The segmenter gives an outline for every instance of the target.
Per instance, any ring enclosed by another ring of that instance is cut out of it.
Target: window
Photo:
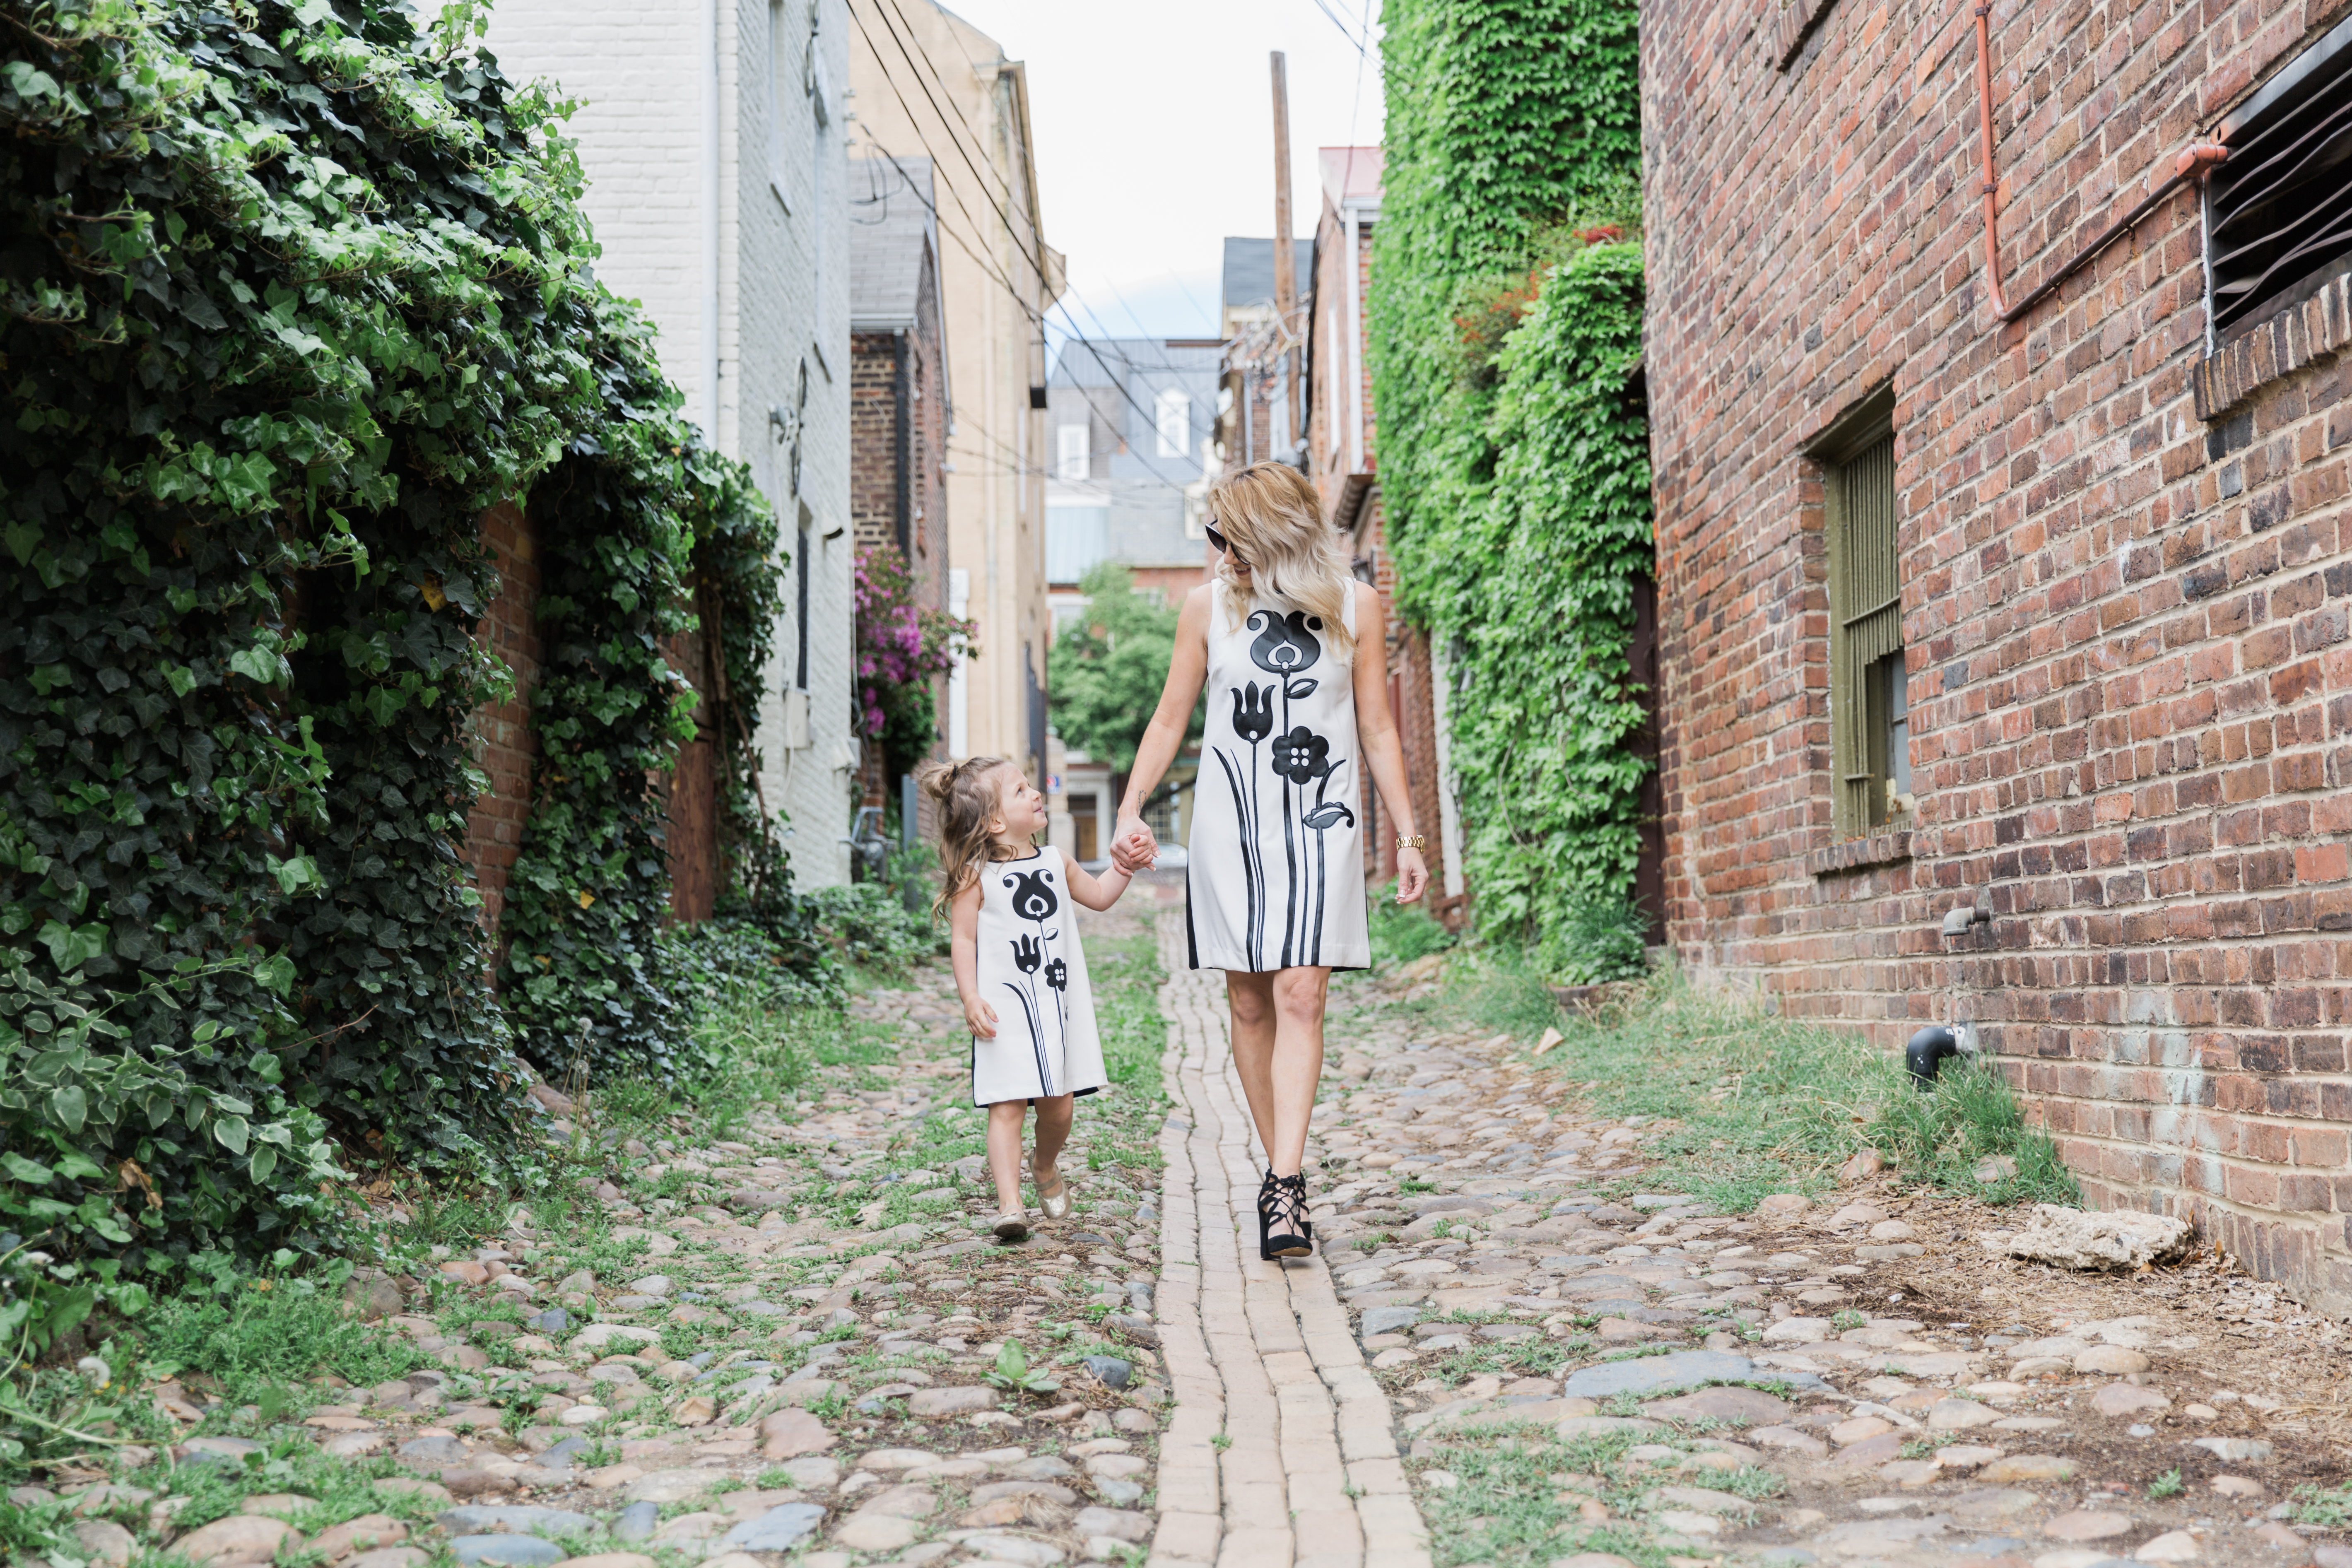
[[[2352,255],[2352,19],[2347,19],[2288,65],[2261,91],[2222,122],[2221,138],[2231,153],[2208,180],[2207,259],[2210,319],[2217,333],[2244,321],[2262,320],[2307,296],[2307,288],[2333,276]]]
[[[1810,449],[1823,468],[1830,599],[1830,655],[1834,830],[1843,838],[1908,821],[1911,789],[1908,751],[1907,684],[1902,633],[1891,388],[1882,388],[1840,419]]]
[[[1190,456],[1192,398],[1184,391],[1171,388],[1160,391],[1156,396],[1154,409],[1158,442],[1157,452],[1160,458]]]
[[[1084,423],[1058,426],[1055,478],[1066,481],[1083,481],[1089,477],[1089,426]]]
[[[1108,506],[1049,505],[1046,524],[1046,577],[1049,584],[1076,584],[1107,557],[1109,512]]]
[[[802,503],[797,531],[795,627],[796,642],[795,688],[804,692],[810,686],[811,525],[813,518],[806,505]]]

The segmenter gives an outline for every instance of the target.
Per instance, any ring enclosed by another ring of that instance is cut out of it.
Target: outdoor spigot
[[[1916,1089],[1923,1092],[1930,1092],[1943,1059],[1960,1053],[1960,1047],[1952,1028],[1938,1025],[1924,1027],[1910,1037],[1906,1052],[1906,1065]]]

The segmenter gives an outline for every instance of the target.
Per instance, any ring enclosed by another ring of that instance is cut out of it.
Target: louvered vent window
[[[2231,154],[2209,181],[2207,249],[2212,325],[2220,335],[2238,322],[2267,319],[2339,271],[2352,254],[2352,20],[2347,20],[2295,59],[2222,125],[2222,139]]]
[[[1844,417],[1811,450],[1823,467],[1831,611],[1830,641],[1832,742],[1834,784],[1833,825],[1842,838],[1906,823],[1911,802],[1906,670],[1902,627],[1891,393],[1882,390]]]

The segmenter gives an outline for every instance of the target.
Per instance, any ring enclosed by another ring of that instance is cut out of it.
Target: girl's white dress
[[[1295,966],[1367,967],[1370,957],[1359,810],[1362,771],[1354,710],[1352,671],[1328,655],[1324,621],[1307,613],[1252,605],[1237,625],[1227,612],[1231,584],[1215,581],[1207,635],[1207,719],[1189,845],[1187,921],[1192,968],[1264,973]],[[1357,601],[1351,591],[1343,612],[1353,633]],[[1377,647],[1357,657],[1381,658]]]
[[[1071,1093],[1090,1094],[1107,1083],[1090,987],[1070,896],[1069,862],[1061,850],[1047,848],[1018,860],[984,862],[981,876],[982,897],[977,927],[976,969],[979,994],[997,1015],[997,1032],[992,1041],[973,1037],[971,1067],[973,1103],[977,1106]]]

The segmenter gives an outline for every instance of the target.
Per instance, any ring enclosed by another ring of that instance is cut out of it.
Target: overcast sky
[[[1321,203],[1317,147],[1380,142],[1382,111],[1377,48],[1363,58],[1315,0],[1193,0],[1181,7],[1147,0],[952,0],[948,8],[996,38],[1008,57],[1026,63],[1046,239],[1067,256],[1072,292],[1063,302],[1076,329],[1089,335],[1214,336],[1221,247],[1224,235],[1270,236],[1275,223],[1269,50],[1286,52],[1290,99],[1295,237],[1311,237]],[[1377,19],[1378,0],[1321,0],[1358,35]]]

